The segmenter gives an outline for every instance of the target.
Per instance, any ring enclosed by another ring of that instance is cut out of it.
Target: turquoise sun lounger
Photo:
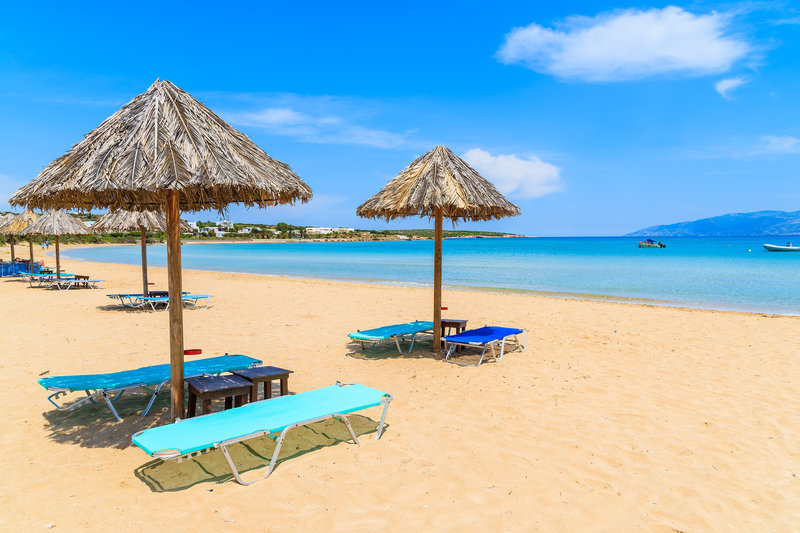
[[[520,348],[524,351],[527,345],[527,330],[514,328],[487,326],[478,329],[468,330],[458,334],[444,337],[448,348],[446,354],[445,361],[464,366],[479,366],[483,361],[487,349],[490,348],[493,357],[498,361],[502,360],[505,351],[507,339],[513,338],[516,348]],[[476,365],[470,365],[449,360],[458,346],[479,348],[483,348],[480,359]],[[524,334],[524,344],[519,343],[517,335]],[[495,351],[495,345],[500,344],[500,352],[498,357]]]
[[[47,398],[58,410],[70,410],[88,403],[95,403],[102,398],[118,421],[122,421],[113,404],[126,390],[142,388],[153,393],[142,415],[146,416],[163,386],[170,381],[170,364],[162,364],[114,373],[48,377],[39,379],[38,383],[48,390],[55,391]],[[184,362],[184,377],[190,377],[219,374],[225,372],[244,369],[259,365],[263,361],[242,355],[226,355]],[[60,406],[54,400],[63,395],[78,391],[85,391],[87,397],[66,406]]]
[[[345,423],[355,443],[360,444],[345,414],[384,404],[383,410],[375,439],[379,439],[382,433],[389,404],[392,399],[390,394],[358,384],[343,384],[338,381],[336,385],[288,396],[283,396],[246,404],[240,407],[184,420],[168,425],[147,429],[132,436],[132,442],[153,457],[169,460],[205,450],[217,448],[221,449],[237,482],[248,485],[269,476],[274,469],[286,434],[293,428],[336,417]],[[264,436],[278,439],[266,475],[251,481],[243,481],[227,448],[232,444]]]
[[[407,323],[387,326],[369,330],[359,331],[349,334],[350,338],[360,341],[363,349],[365,342],[372,342],[372,349],[378,342],[390,339],[394,339],[396,345],[399,353],[402,354],[399,342],[400,338],[407,335],[411,335],[411,344],[408,353],[411,353],[415,340],[416,334],[424,332],[433,332],[433,322],[427,321],[415,321]]]

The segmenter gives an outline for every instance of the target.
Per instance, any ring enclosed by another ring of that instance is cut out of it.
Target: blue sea
[[[663,239],[665,249],[638,249],[638,238],[624,237],[550,238],[487,238],[447,239],[443,244],[443,283],[451,288],[507,291],[710,309],[800,315],[800,253],[770,253],[763,250],[762,243],[785,244],[790,238],[774,237],[688,237]],[[384,241],[380,242],[318,242],[219,244],[195,244],[182,246],[182,265],[188,269],[424,286],[432,286],[433,241]],[[140,246],[114,246],[72,249],[62,255],[71,259],[140,265]],[[166,249],[164,245],[150,245],[148,249],[149,265],[166,266]]]

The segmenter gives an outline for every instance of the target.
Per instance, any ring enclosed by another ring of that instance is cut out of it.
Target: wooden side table
[[[235,406],[238,407],[246,403],[250,394],[251,384],[248,380],[234,375],[222,375],[218,376],[195,377],[184,380],[189,384],[188,418],[195,417],[197,399],[201,399],[203,406],[202,415],[210,412],[211,399],[225,398],[225,409],[231,408],[235,398]]]
[[[289,374],[294,371],[271,366],[264,366],[232,371],[232,374],[245,379],[251,383],[250,400],[252,402],[257,401],[258,393],[258,384],[264,382],[264,399],[270,399],[272,396],[272,380],[280,380],[280,396],[288,395],[288,382]]]
[[[456,331],[452,334],[457,334],[461,333],[466,330],[467,320],[447,319],[441,319],[441,336],[442,338],[441,343],[442,347],[445,347],[444,337],[451,334],[451,328]],[[457,347],[457,350],[460,350],[460,347]]]

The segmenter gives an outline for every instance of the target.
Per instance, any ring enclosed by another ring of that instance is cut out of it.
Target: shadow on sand
[[[172,492],[184,490],[201,483],[225,483],[234,479],[221,450],[215,449],[204,453],[180,460],[163,461],[158,459],[149,462],[134,470],[134,475],[150,488],[153,492]],[[283,444],[277,463],[276,468],[283,462],[323,448],[346,442],[353,445],[351,436],[342,422],[333,418],[306,426],[302,426],[289,431]],[[271,438],[261,437],[232,445],[228,449],[242,477],[248,480],[262,476],[266,471],[247,476],[246,472],[267,469],[277,443]],[[376,431],[378,423],[372,419],[359,415],[347,415],[357,437]]]
[[[50,431],[49,438],[59,443],[74,444],[89,448],[113,448],[124,449],[131,445],[131,435],[141,430],[166,423],[168,418],[170,396],[168,390],[158,396],[147,417],[140,416],[151,396],[145,391],[128,391],[120,398],[113,403],[123,420],[117,422],[104,401],[78,407],[74,410],[64,411],[52,410],[42,414],[46,421],[45,429]],[[82,398],[75,392],[68,401]]]
[[[377,345],[373,348],[366,342],[363,348],[359,341],[352,341],[347,344],[348,351],[346,355],[353,358],[368,361],[405,358],[410,359],[444,359],[444,352],[437,353],[433,351],[433,340],[424,338],[417,340],[414,344],[413,351],[408,353],[410,342],[401,342],[400,346],[404,353],[400,354],[394,342],[386,341]]]

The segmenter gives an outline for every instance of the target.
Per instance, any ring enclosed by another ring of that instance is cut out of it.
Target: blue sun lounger
[[[447,345],[446,361],[452,363],[462,366],[479,366],[483,361],[487,348],[491,348],[492,356],[498,361],[502,360],[505,350],[507,340],[513,337],[513,341],[516,348],[521,348],[521,352],[525,350],[527,345],[527,330],[522,329],[502,327],[485,326],[477,329],[468,330],[458,334],[444,337]],[[471,365],[449,360],[458,346],[479,348],[483,348],[480,359],[477,364]],[[524,344],[520,344],[517,336],[524,333]],[[495,345],[500,344],[500,352],[498,357],[495,351]]]
[[[39,379],[38,383],[48,390],[55,391],[47,398],[58,410],[70,410],[88,403],[95,403],[102,398],[118,421],[121,419],[113,404],[127,390],[141,388],[154,392],[142,415],[146,416],[163,386],[170,381],[170,364],[162,364],[114,373],[48,377]],[[225,372],[244,369],[259,365],[262,361],[242,355],[226,355],[184,362],[184,377],[190,377],[219,374]],[[87,397],[66,406],[59,406],[54,400],[61,396],[76,391],[85,391]]]
[[[207,295],[185,294],[182,298],[184,305],[194,309],[200,309],[199,301],[204,299],[206,302],[205,309],[209,308],[212,296],[213,295]],[[164,304],[164,310],[167,310],[169,306],[169,297],[151,297],[139,296],[135,300],[144,305],[150,305],[151,309],[156,310],[157,305]]]
[[[384,404],[375,439],[381,438],[389,404],[392,399],[390,394],[359,384],[343,384],[338,381],[336,385],[288,396],[283,396],[246,404],[236,408],[179,421],[168,425],[147,429],[132,436],[132,442],[153,457],[166,461],[209,449],[220,448],[237,482],[244,485],[249,485],[270,475],[274,469],[286,434],[294,428],[335,417],[345,423],[355,443],[359,442],[345,414]],[[230,455],[227,447],[233,444],[264,436],[278,440],[265,476],[249,481],[243,481]]]
[[[408,354],[412,351],[415,339],[417,333],[433,331],[433,322],[427,321],[415,321],[407,323],[387,326],[369,330],[359,331],[349,334],[350,338],[360,341],[363,349],[365,342],[371,342],[373,349],[378,342],[390,339],[394,339],[396,345],[399,353],[402,354],[399,342],[400,338],[407,335],[411,335],[411,344]]]
[[[144,303],[137,300],[145,296],[143,293],[121,293],[119,294],[106,294],[108,298],[119,300],[121,304],[125,307],[135,308],[139,307]],[[167,291],[151,291],[149,296],[163,296]],[[186,291],[183,292],[184,297],[190,293]]]

